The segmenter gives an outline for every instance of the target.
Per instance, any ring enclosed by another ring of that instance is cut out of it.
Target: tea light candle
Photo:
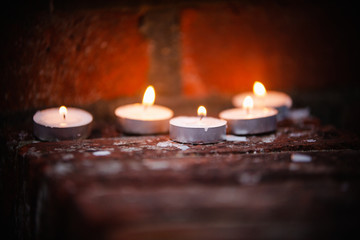
[[[90,134],[91,128],[91,124],[93,120],[93,116],[88,112],[84,110],[77,108],[66,108],[64,105],[59,108],[51,108],[36,112],[33,117],[34,127],[34,135],[39,139],[43,141],[54,141],[69,140],[82,139],[86,138]]]
[[[234,96],[233,101],[233,105],[236,107],[241,107],[245,97],[250,95],[254,101],[254,107],[259,108],[265,107],[274,108],[278,110],[277,120],[282,120],[288,116],[288,112],[292,105],[292,100],[289,95],[282,92],[274,91],[267,91],[263,84],[259,82],[255,82],[253,88],[253,93],[249,92],[242,93]]]
[[[273,108],[253,108],[253,100],[251,96],[247,96],[243,102],[243,108],[239,108],[229,109],[221,112],[219,116],[228,122],[229,132],[236,135],[243,135],[258,134],[270,132],[275,131],[277,122],[276,118],[278,111]]]
[[[149,86],[145,91],[143,99],[142,104],[138,103],[121,106],[115,109],[115,114],[123,132],[130,134],[142,135],[153,134],[165,133],[169,131],[169,121],[173,114],[172,110],[164,106],[154,105],[155,97],[155,91],[153,87]]]
[[[170,120],[170,139],[179,142],[183,143],[202,144],[215,143],[224,140],[226,135],[226,121],[219,119],[210,117],[206,117],[206,108],[201,105],[198,109],[198,117],[194,117],[184,116],[176,117]]]

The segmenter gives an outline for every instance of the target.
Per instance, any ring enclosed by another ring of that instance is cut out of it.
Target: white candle
[[[138,135],[152,134],[165,133],[169,131],[169,120],[173,115],[173,111],[166,107],[157,105],[153,105],[155,98],[155,92],[152,86],[149,86],[145,92],[142,104],[138,103],[125,105],[120,107],[116,108],[115,113],[123,131],[129,134],[140,134]]]
[[[46,141],[52,141],[69,140],[85,138],[89,135],[91,129],[90,124],[92,123],[93,119],[92,115],[88,112],[78,108],[66,108],[63,106],[59,108],[51,108],[36,112],[37,113],[33,116],[34,126],[34,135],[41,140]]]
[[[198,117],[182,116],[174,118],[170,120],[170,139],[178,142],[185,143],[201,144],[214,143],[218,142],[225,139],[226,133],[226,121],[219,119],[210,117],[206,117],[206,109],[204,107],[200,106],[198,110]],[[200,111],[205,110],[205,113]]]
[[[236,107],[241,107],[245,97],[250,95],[254,101],[254,107],[258,108],[265,107],[275,108],[278,110],[278,114],[277,119],[282,120],[288,116],[288,112],[292,105],[292,100],[289,95],[282,92],[274,91],[266,91],[265,87],[259,82],[254,82],[253,92],[247,92],[239,94],[233,97],[233,105]]]
[[[253,108],[253,104],[252,99],[249,95],[244,99],[242,108],[236,108],[230,109],[223,111],[219,114],[220,118],[225,120],[228,122],[229,130],[232,134],[241,135],[257,134],[275,131],[276,129],[276,118],[278,111],[273,108]],[[251,99],[250,104],[245,100]]]

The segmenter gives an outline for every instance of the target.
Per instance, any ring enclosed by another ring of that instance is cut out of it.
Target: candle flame
[[[65,106],[61,106],[59,109],[59,113],[63,118],[65,121],[67,113],[67,108]]]
[[[249,115],[250,109],[252,109],[254,105],[254,102],[251,96],[246,96],[243,102],[243,104],[242,104],[244,109],[246,109],[246,111]]]
[[[207,114],[207,111],[205,107],[203,106],[199,106],[197,112],[197,113],[201,120],[204,116],[205,118]]]
[[[151,86],[148,86],[145,92],[143,97],[142,104],[145,106],[150,106],[154,104],[155,98],[155,92],[154,87],[150,85]]]
[[[253,91],[256,96],[262,96],[266,95],[266,91],[267,92],[265,87],[264,86],[261,82],[256,81],[253,86]]]

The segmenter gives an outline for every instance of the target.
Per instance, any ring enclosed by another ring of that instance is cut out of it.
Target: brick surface
[[[261,81],[270,89],[277,89],[288,90],[332,88],[347,83],[357,83],[350,66],[354,66],[352,62],[353,58],[348,52],[351,47],[355,47],[352,16],[352,12],[347,12],[339,6],[320,6],[316,4],[281,4],[261,2],[257,3],[219,4],[184,9],[181,18],[182,77],[184,93],[189,96],[202,96],[214,92],[230,93],[231,94],[251,90],[254,81]]]
[[[44,15],[23,25],[23,29],[12,29],[9,34],[8,46],[4,46],[1,85],[1,107],[7,109],[22,110],[63,104],[68,105],[75,105],[88,104],[101,99],[111,99],[122,96],[127,96],[136,94],[143,90],[147,80],[148,64],[148,43],[138,30],[139,13],[132,11],[126,11],[119,9],[111,9],[109,10],[87,10]]]

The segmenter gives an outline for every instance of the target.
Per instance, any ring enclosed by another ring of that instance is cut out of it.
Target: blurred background
[[[231,99],[235,94],[251,90],[254,81],[260,81],[270,90],[284,91],[292,97],[296,108],[308,107],[313,115],[321,120],[323,124],[332,124],[339,128],[359,134],[360,106],[358,71],[359,42],[358,11],[354,5],[340,1],[256,1],[219,1],[181,0],[177,2],[148,0],[116,1],[112,0],[72,1],[40,0],[32,1],[16,0],[1,7],[0,74],[0,102],[2,123],[5,127],[17,120],[29,119],[36,110],[61,105],[80,106],[91,111],[97,116],[111,117],[116,106],[135,101],[139,102],[147,85],[154,85],[157,95],[156,102],[173,108],[176,114],[183,114],[194,108],[194,115],[198,104],[208,105],[210,115],[217,115],[220,110],[231,106]]]

